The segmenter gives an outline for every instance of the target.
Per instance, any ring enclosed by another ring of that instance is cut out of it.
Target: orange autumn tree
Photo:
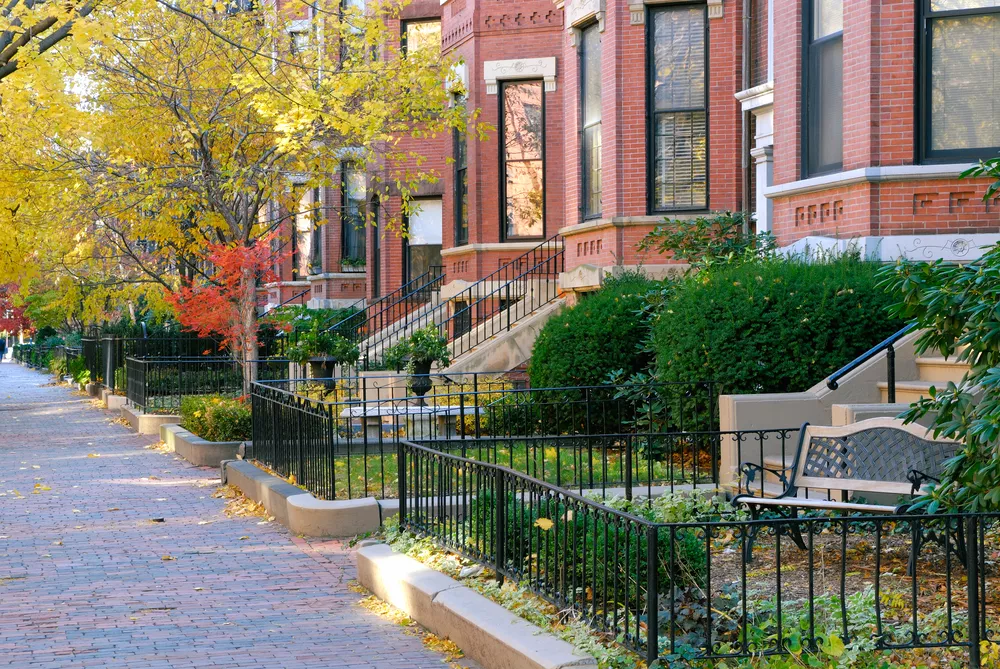
[[[246,351],[257,351],[259,322],[255,314],[241,307],[245,298],[245,287],[277,280],[272,268],[282,259],[271,248],[276,232],[243,244],[214,244],[207,247],[205,258],[213,268],[206,280],[197,284],[182,287],[167,296],[167,300],[173,307],[181,325],[203,337],[218,336],[222,338],[222,345],[229,347],[235,357],[243,365],[245,390],[249,389],[250,382],[254,377],[253,362],[246,359]]]

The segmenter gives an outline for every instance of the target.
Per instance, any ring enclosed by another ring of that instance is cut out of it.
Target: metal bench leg
[[[795,544],[800,550],[807,550],[807,547],[803,539],[800,528],[798,523],[794,523],[789,526],[789,536]],[[791,520],[798,520],[798,510],[794,507],[791,511]]]
[[[753,545],[756,538],[760,531],[760,525],[752,524],[754,525],[748,525],[743,547],[743,559],[746,564],[752,563],[753,558]],[[747,505],[751,515],[751,519],[755,521],[759,519],[759,508],[755,505]]]

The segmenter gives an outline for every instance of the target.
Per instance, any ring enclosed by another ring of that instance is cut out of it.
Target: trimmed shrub
[[[535,342],[528,370],[532,387],[537,388],[601,385],[613,371],[623,370],[628,374],[645,369],[652,360],[643,343],[649,332],[648,320],[641,313],[646,304],[645,295],[660,284],[635,273],[630,273],[608,281],[601,290],[581,301],[578,305],[551,318],[542,329]]]
[[[731,267],[721,267],[682,281],[655,320],[653,337],[658,376],[665,381],[711,380],[721,382],[723,392],[740,393],[793,392],[807,389],[901,327],[903,322],[887,314],[887,309],[895,300],[876,285],[879,265],[846,257],[821,264],[775,259]]]
[[[182,398],[181,407],[182,427],[208,441],[241,441],[250,439],[252,435],[251,407],[244,397],[234,398],[213,395],[187,396]]]

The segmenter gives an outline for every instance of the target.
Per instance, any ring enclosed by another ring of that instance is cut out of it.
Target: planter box
[[[366,271],[366,265],[356,266],[343,266],[342,264],[341,271],[343,273],[349,273],[364,274]]]
[[[242,441],[220,442],[210,442],[184,429],[179,424],[167,424],[159,426],[159,433],[162,441],[173,448],[175,452],[189,462],[198,466],[220,467],[223,461],[235,459]]]
[[[159,434],[160,427],[169,424],[177,424],[181,422],[181,418],[179,415],[147,414],[138,410],[134,407],[127,404],[121,407],[121,415],[129,422],[130,426],[140,434],[147,435],[155,435]]]

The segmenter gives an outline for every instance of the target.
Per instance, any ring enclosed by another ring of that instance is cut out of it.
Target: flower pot
[[[432,387],[432,381],[429,375],[432,363],[432,361],[417,361],[413,363],[413,372],[410,377],[410,387],[417,399],[417,406],[425,406],[424,396]]]

